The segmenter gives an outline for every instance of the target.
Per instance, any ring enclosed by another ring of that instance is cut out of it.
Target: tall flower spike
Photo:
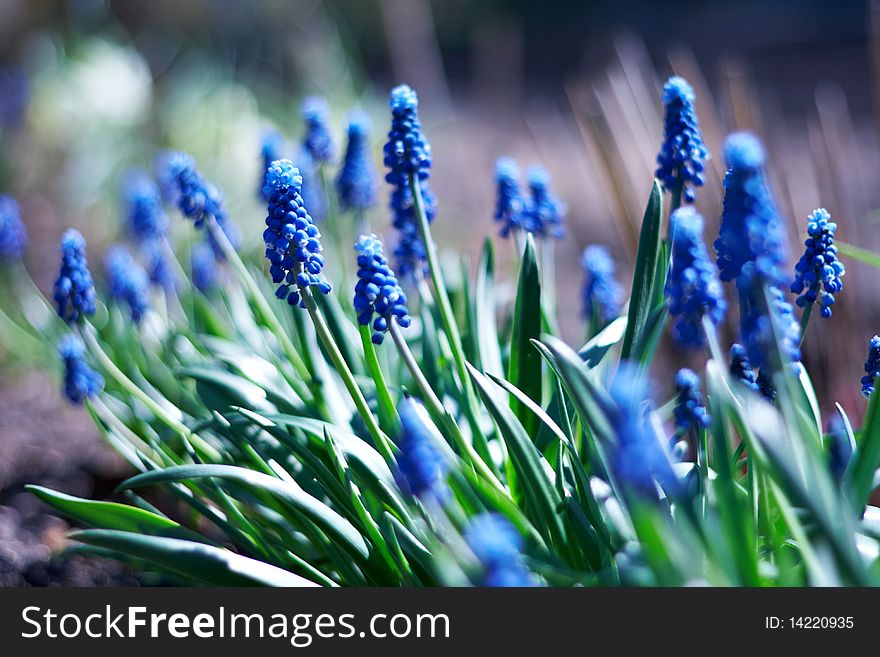
[[[469,547],[485,569],[481,585],[488,587],[532,587],[538,584],[523,562],[522,556],[523,540],[521,536],[505,517],[499,514],[484,512],[470,520],[464,532],[464,538]]]
[[[217,262],[214,251],[208,243],[201,241],[193,245],[190,253],[191,275],[193,284],[197,289],[203,293],[207,293],[214,289],[217,285]]]
[[[303,101],[301,111],[306,130],[303,140],[303,148],[317,165],[329,162],[333,157],[333,142],[327,125],[328,121],[329,108],[325,99],[321,97],[313,96],[307,98]]]
[[[147,266],[146,267],[150,283],[167,292],[172,291],[175,287],[175,273],[168,260],[162,243],[155,240],[151,240],[143,245],[141,251],[146,259]]]
[[[395,321],[403,328],[409,327],[412,321],[407,308],[407,299],[385,257],[381,241],[374,234],[361,236],[356,245],[358,268],[353,304],[357,314],[359,324],[366,326],[372,324],[372,341],[376,344],[381,344],[391,321]]]
[[[735,343],[731,346],[729,353],[729,370],[732,376],[738,379],[740,382],[751,390],[758,392],[758,386],[756,380],[755,374],[748,359],[746,350],[741,344]]]
[[[11,197],[6,195],[0,195],[0,261],[17,259],[21,256],[27,242],[26,230],[21,220],[19,204]]]
[[[795,266],[795,277],[790,289],[793,293],[798,294],[797,303],[800,307],[819,301],[821,308],[821,316],[827,318],[832,316],[831,306],[835,301],[835,295],[843,289],[842,277],[845,273],[844,266],[837,257],[837,248],[834,243],[834,235],[838,225],[831,221],[831,215],[823,208],[818,208],[807,219],[807,230],[808,236],[805,241],[805,251]]]
[[[302,292],[309,287],[316,287],[321,294],[329,294],[331,287],[320,275],[324,267],[319,231],[305,207],[301,193],[302,179],[298,169],[288,160],[278,160],[271,165],[267,173],[266,194],[269,198],[267,216],[265,222],[267,227],[263,234],[266,250],[265,254],[270,263],[269,271],[274,283],[279,284],[275,295],[280,299],[286,299],[290,305],[305,307]]]
[[[739,294],[740,306],[740,325],[743,342],[753,367],[762,370],[768,368],[772,371],[777,366],[773,358],[774,344],[778,340],[781,357],[784,363],[797,363],[800,359],[800,327],[795,319],[792,306],[785,300],[783,291],[780,286],[767,284],[762,276],[758,275],[754,263],[747,263],[736,283]]]
[[[674,409],[677,430],[682,433],[686,433],[690,430],[696,430],[707,428],[710,423],[710,417],[704,405],[702,394],[699,388],[699,377],[691,370],[687,368],[681,368],[675,376],[676,402]]]
[[[666,284],[666,294],[669,300],[669,313],[676,318],[672,334],[680,345],[700,349],[705,343],[702,321],[705,316],[716,326],[723,320],[727,305],[723,293],[716,266],[711,260],[702,238],[704,219],[691,207],[683,207],[673,212],[670,219],[672,238],[672,262]]]
[[[135,261],[127,247],[119,244],[110,248],[105,255],[105,269],[107,274],[111,297],[128,305],[133,323],[138,325],[149,308],[149,278],[143,268]]]
[[[165,238],[168,230],[169,221],[163,207],[161,195],[158,187],[148,175],[142,171],[131,171],[123,180],[122,189],[125,223],[127,231],[136,242],[141,243],[152,240]]]
[[[667,191],[680,190],[684,201],[688,203],[694,202],[696,198],[695,188],[704,185],[703,173],[705,162],[709,157],[709,152],[704,143],[694,108],[695,94],[689,83],[683,77],[675,76],[668,79],[664,86],[663,101],[665,111],[664,140],[657,158],[658,167],[655,174]]]
[[[374,205],[376,193],[373,166],[369,146],[369,120],[363,112],[357,111],[350,115],[347,134],[348,141],[342,165],[336,181],[336,188],[341,211],[355,210],[362,211]]]
[[[282,158],[282,144],[283,140],[281,134],[275,130],[267,130],[263,136],[260,154],[262,165],[257,193],[265,202],[269,202],[265,195],[266,185],[266,178],[268,170],[273,162]]]
[[[530,193],[530,197],[523,214],[522,227],[537,238],[543,238],[547,237],[562,238],[566,232],[562,223],[567,210],[565,205],[551,193],[549,186],[549,174],[543,167],[533,166],[527,171],[527,180]]]
[[[388,170],[385,179],[392,187],[390,206],[392,213],[392,224],[398,232],[398,242],[394,252],[397,262],[397,270],[401,277],[425,271],[426,254],[419,232],[418,219],[415,213],[415,202],[410,185],[410,177],[414,179],[421,192],[428,222],[432,222],[435,214],[435,199],[428,186],[431,164],[431,147],[423,135],[418,115],[418,99],[415,91],[405,84],[392,89],[390,101],[391,125],[383,152],[383,161]]]
[[[496,205],[493,219],[501,224],[500,236],[504,238],[508,237],[511,232],[521,227],[525,205],[525,201],[521,193],[519,185],[519,170],[515,161],[510,158],[499,158],[495,164],[495,179],[497,190]]]
[[[84,346],[81,340],[73,334],[67,334],[62,339],[59,345],[58,351],[64,365],[64,376],[63,391],[65,396],[72,404],[81,405],[86,399],[94,397],[102,390],[104,382],[103,378],[86,363]]]
[[[82,235],[74,229],[68,229],[62,237],[60,245],[61,253],[61,265],[59,275],[55,283],[53,296],[60,317],[69,324],[77,323],[82,316],[94,314],[96,309],[96,294],[86,255],[86,243]]]
[[[880,336],[874,336],[869,342],[868,353],[864,368],[866,375],[861,378],[862,392],[863,396],[867,398],[875,392],[875,380],[880,374]]]
[[[410,495],[421,498],[431,494],[441,501],[449,495],[446,483],[447,464],[434,443],[438,438],[438,432],[421,403],[410,397],[406,397],[396,406],[401,421],[402,433],[397,456],[397,481],[403,491]]]
[[[582,255],[581,262],[585,275],[585,280],[583,290],[583,310],[585,318],[589,319],[596,313],[601,323],[605,324],[619,315],[622,293],[622,289],[615,277],[615,263],[607,249],[600,245],[591,245],[586,247]]]

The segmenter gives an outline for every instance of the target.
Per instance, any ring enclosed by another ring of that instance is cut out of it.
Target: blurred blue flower
[[[742,339],[752,366],[758,370],[768,368],[773,371],[779,366],[774,357],[778,340],[782,364],[799,362],[800,358],[800,327],[795,319],[792,306],[785,300],[783,291],[779,286],[767,284],[764,278],[758,274],[753,262],[745,265],[736,283],[739,294],[740,308],[740,324]]]
[[[607,249],[600,245],[589,245],[583,252],[581,259],[582,267],[585,273],[585,279],[583,287],[583,313],[585,318],[590,319],[596,312],[600,323],[604,324],[619,316],[622,293],[622,289],[615,277],[616,266],[613,259]]]
[[[21,219],[19,204],[11,197],[6,195],[0,195],[0,260],[11,260],[20,258],[27,243],[27,233]]]
[[[373,164],[370,152],[369,135],[369,120],[363,112],[357,111],[350,114],[348,128],[348,141],[342,165],[336,181],[336,188],[341,211],[363,210],[374,205],[376,193]]]
[[[353,304],[356,311],[359,324],[366,326],[372,324],[373,333],[372,340],[375,344],[381,344],[391,321],[395,321],[403,328],[409,327],[412,321],[407,308],[407,299],[385,257],[382,244],[376,235],[362,235],[356,245],[358,269]]]
[[[771,403],[776,402],[777,391],[772,379],[766,370],[760,370],[757,375],[756,382],[758,388],[762,396]]]
[[[704,181],[703,174],[705,163],[710,154],[704,143],[694,108],[695,95],[689,83],[683,77],[675,76],[668,79],[664,86],[663,102],[665,109],[664,140],[657,158],[658,167],[655,174],[667,191],[681,190],[684,202],[693,203],[696,197],[695,188],[703,185]]]
[[[206,294],[216,288],[218,281],[218,264],[212,247],[203,240],[194,244],[191,249],[190,255],[191,275],[193,285],[200,291]]]
[[[509,236],[512,231],[521,227],[525,201],[521,193],[519,185],[519,170],[515,161],[510,158],[499,158],[495,164],[495,180],[497,189],[496,206],[493,219],[501,224],[500,236],[505,238]]]
[[[390,206],[392,213],[392,224],[398,232],[398,241],[394,253],[397,260],[397,271],[402,277],[424,271],[426,254],[421,240],[411,182],[411,176],[421,193],[428,222],[432,222],[435,214],[435,199],[428,186],[431,164],[431,147],[422,133],[418,113],[418,99],[415,91],[406,85],[400,85],[392,90],[390,99],[391,125],[383,152],[383,161],[388,170],[385,179],[392,187]]]
[[[447,499],[448,491],[446,484],[447,464],[434,443],[437,430],[421,403],[410,397],[405,397],[397,406],[402,428],[402,435],[398,445],[396,477],[399,485],[404,492],[415,497],[423,497],[430,494],[441,501]]]
[[[710,259],[702,237],[704,222],[703,217],[691,207],[682,207],[672,213],[670,219],[672,238],[672,256],[670,269],[666,284],[666,294],[669,300],[669,312],[676,319],[673,329],[673,336],[681,345],[693,348],[701,348],[705,342],[702,320],[706,316],[716,327],[723,320],[727,306],[716,267]]]
[[[841,481],[844,473],[856,449],[856,445],[851,434],[847,431],[843,420],[839,414],[834,414],[829,418],[826,429],[826,440],[828,447],[828,462],[830,471],[837,481]]]
[[[790,290],[798,295],[797,304],[802,307],[818,300],[820,304],[822,317],[831,317],[832,313],[831,305],[835,302],[835,294],[843,289],[841,278],[845,273],[844,266],[837,257],[837,248],[834,243],[834,235],[838,225],[831,221],[831,215],[823,208],[818,208],[807,219],[807,228],[808,236],[805,241],[805,251],[795,266],[795,277]]]
[[[527,172],[527,182],[530,193],[530,197],[522,214],[522,228],[527,232],[531,233],[537,238],[553,237],[560,238],[564,236],[565,232],[563,220],[567,210],[566,206],[549,191],[549,174],[543,167],[533,166]]]
[[[162,239],[167,235],[169,224],[168,218],[164,210],[159,188],[147,174],[142,171],[136,170],[128,173],[122,181],[122,195],[126,229],[135,241],[139,243],[149,240]]]
[[[302,151],[296,165],[302,178],[301,193],[304,205],[308,208],[309,214],[313,221],[320,222],[325,218],[327,209],[327,200],[317,165],[307,151]]]
[[[523,562],[521,553],[523,545],[522,537],[507,519],[499,514],[485,512],[471,518],[464,532],[464,539],[485,570],[481,585],[488,587],[533,587],[538,585],[536,581]]]
[[[756,381],[755,374],[748,359],[747,351],[741,344],[735,343],[731,346],[729,353],[730,362],[729,365],[729,370],[732,375],[751,390],[758,392],[758,386]]]
[[[164,244],[157,240],[150,240],[142,245],[141,252],[147,263],[146,268],[150,283],[167,292],[173,291],[176,286],[176,280],[175,272],[168,260]]]
[[[86,399],[94,397],[102,390],[104,382],[103,378],[86,363],[84,346],[81,340],[73,334],[67,334],[60,341],[58,351],[63,362],[64,372],[63,392],[65,396],[72,404],[81,405]]]
[[[303,147],[314,163],[320,165],[331,161],[333,157],[333,142],[328,127],[329,108],[325,99],[317,96],[304,98],[301,108],[302,117],[306,127],[306,131],[303,140]]]
[[[77,323],[82,316],[94,314],[96,309],[96,294],[86,255],[86,243],[82,235],[74,229],[68,229],[63,235],[60,242],[61,258],[60,272],[54,286],[53,296],[60,317],[69,324]]]
[[[265,222],[267,227],[263,234],[266,249],[265,254],[270,263],[269,271],[274,283],[279,284],[275,295],[280,299],[286,299],[289,304],[306,307],[301,295],[305,288],[313,286],[322,294],[328,294],[332,288],[320,275],[324,267],[319,231],[305,207],[301,193],[302,178],[298,169],[288,160],[280,160],[272,163],[267,173],[266,194],[269,198],[267,216]]]
[[[864,368],[866,374],[861,378],[862,392],[863,396],[867,398],[875,392],[875,380],[880,374],[880,336],[875,335],[869,342],[868,353]]]
[[[693,371],[687,368],[681,368],[675,376],[676,402],[674,409],[677,430],[682,433],[707,428],[710,423],[710,417],[704,405],[702,394],[699,387],[700,383],[699,378]]]
[[[263,135],[260,155],[262,163],[261,173],[259,179],[258,194],[264,201],[268,202],[268,198],[265,196],[266,184],[266,177],[268,170],[273,162],[282,158],[282,147],[283,139],[280,133],[276,130],[268,130]]]
[[[128,248],[122,245],[116,245],[107,250],[104,263],[109,285],[111,297],[128,305],[133,323],[138,325],[149,308],[149,280],[148,275],[132,256]]]

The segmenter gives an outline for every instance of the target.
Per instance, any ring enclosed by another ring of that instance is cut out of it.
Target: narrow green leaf
[[[870,398],[862,427],[858,437],[857,448],[845,473],[844,486],[848,491],[854,507],[858,514],[863,510],[873,489],[874,474],[880,465],[880,393],[875,393]]]
[[[542,367],[540,355],[530,341],[539,338],[541,331],[541,289],[540,274],[534,240],[529,233],[521,263],[513,321],[508,378],[516,387],[540,405],[542,397]],[[534,440],[537,435],[538,424],[535,416],[522,406],[522,404],[514,397],[511,401],[511,408],[530,437]]]
[[[626,331],[627,321],[627,317],[617,317],[597,334],[590,339],[578,352],[579,356],[592,368],[597,366],[601,362],[605,355],[611,348],[622,340]]]
[[[500,348],[500,342],[497,328],[495,282],[495,261],[493,244],[491,239],[487,238],[484,243],[477,271],[475,290],[475,308],[477,339],[480,357],[480,367],[487,373],[500,375],[504,373]]]
[[[837,240],[834,240],[840,254],[848,257],[868,265],[876,267],[880,267],[880,255],[872,251],[865,249]]]

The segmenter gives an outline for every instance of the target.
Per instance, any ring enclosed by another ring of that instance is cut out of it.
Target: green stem
[[[370,410],[366,400],[338,347],[324,318],[318,309],[310,290],[306,288],[300,290],[301,295],[314,326],[318,337],[327,351],[334,366],[354,403],[378,449],[385,459],[390,462],[394,462],[393,447],[389,439],[382,431]]]
[[[380,366],[372,339],[371,331],[369,326],[359,325],[359,331],[361,339],[367,368],[376,386],[377,396],[379,404],[380,421],[386,431],[397,434],[399,430],[400,421],[392,398]]]
[[[803,344],[806,332],[812,312],[815,303],[810,302],[803,309],[800,321],[800,336],[799,347]]]

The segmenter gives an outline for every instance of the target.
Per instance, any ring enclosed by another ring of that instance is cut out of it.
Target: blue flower
[[[275,295],[280,299],[286,299],[289,304],[306,307],[301,294],[307,287],[315,286],[321,294],[328,294],[332,288],[320,275],[324,267],[319,231],[305,207],[301,193],[302,178],[298,169],[288,160],[277,160],[268,168],[265,194],[269,197],[267,216],[265,222],[267,227],[263,234],[266,250],[265,254],[270,263],[269,271],[274,283],[279,284]]]
[[[385,179],[392,187],[390,206],[392,213],[392,224],[398,232],[398,242],[394,252],[397,259],[397,271],[402,277],[424,271],[426,255],[421,239],[411,183],[417,185],[422,197],[428,223],[433,221],[435,213],[435,199],[428,186],[431,164],[431,147],[423,135],[417,111],[418,103],[417,93],[405,84],[392,89],[390,101],[392,119],[387,141],[383,150],[383,161],[388,170]]]
[[[190,256],[192,284],[203,293],[207,293],[214,289],[217,285],[217,261],[212,248],[207,242],[197,242],[192,246]]]
[[[567,210],[566,206],[551,193],[549,187],[549,173],[541,167],[535,166],[527,170],[527,180],[530,193],[530,197],[522,216],[522,226],[524,230],[532,234],[537,238],[551,237],[560,238],[564,236],[565,230],[562,223]]]
[[[523,540],[521,536],[506,518],[498,514],[485,512],[470,519],[464,533],[464,539],[485,570],[481,585],[488,587],[533,587],[538,585],[536,581],[523,562],[522,555]]]
[[[412,320],[408,313],[406,296],[400,286],[392,269],[388,266],[381,241],[374,235],[362,235],[355,246],[357,253],[358,271],[353,304],[356,311],[359,324],[366,326],[372,324],[373,333],[372,340],[375,344],[381,344],[392,320],[405,328],[410,326]]]
[[[306,131],[303,141],[303,147],[313,161],[318,165],[328,162],[333,159],[333,142],[327,125],[329,109],[325,99],[317,96],[305,98],[302,104],[301,110],[303,120],[306,126]]]
[[[775,402],[777,395],[777,391],[772,379],[766,370],[760,370],[756,378],[756,383],[760,392],[765,399],[771,403]]]
[[[497,188],[497,197],[494,220],[501,223],[500,235],[505,238],[509,236],[512,231],[521,227],[525,202],[519,187],[519,171],[515,161],[509,158],[501,158],[496,161],[495,168],[495,180]]]
[[[122,185],[122,194],[126,229],[133,239],[139,243],[156,239],[164,239],[167,234],[169,222],[163,207],[159,188],[148,175],[141,171],[132,171],[124,179]]]
[[[104,262],[109,284],[111,297],[128,305],[130,310],[132,321],[138,325],[149,308],[149,279],[147,274],[132,256],[128,248],[122,245],[117,245],[110,248],[106,253]]]
[[[619,315],[622,293],[622,289],[615,278],[615,264],[607,249],[600,245],[592,245],[585,248],[581,259],[581,263],[586,276],[583,288],[583,313],[587,319],[591,318],[595,312],[603,325]]]
[[[727,307],[717,269],[710,259],[702,238],[704,219],[691,207],[683,207],[673,212],[670,218],[672,241],[672,261],[666,284],[666,294],[669,300],[669,312],[676,319],[673,329],[673,336],[681,345],[693,348],[701,348],[705,342],[702,320],[706,316],[716,327],[723,319]]]
[[[628,490],[646,499],[658,500],[657,483],[669,494],[676,495],[682,488],[672,466],[671,455],[650,424],[648,417],[651,407],[645,375],[631,361],[622,361],[608,389],[613,405],[609,410],[612,427],[616,436],[616,442],[611,455],[611,467],[617,480]]]
[[[77,323],[83,315],[93,315],[96,309],[96,294],[86,255],[86,242],[80,233],[74,229],[68,229],[63,235],[60,243],[61,253],[61,265],[59,275],[55,283],[53,296],[60,317],[69,324]]]
[[[834,414],[829,419],[826,429],[826,441],[828,445],[828,463],[830,471],[838,482],[842,479],[844,473],[855,451],[856,446],[852,436],[846,429],[844,422],[839,414]]]
[[[703,402],[702,394],[699,388],[699,377],[691,370],[687,368],[681,368],[675,376],[676,402],[674,409],[677,430],[682,433],[686,433],[691,430],[696,430],[707,428],[710,423],[710,418]]]
[[[27,243],[27,234],[21,219],[19,205],[12,197],[5,195],[0,195],[0,260],[10,260],[20,258]]]
[[[415,497],[423,497],[430,494],[442,501],[449,495],[446,483],[447,464],[434,442],[439,439],[439,434],[421,403],[410,397],[405,397],[397,406],[402,428],[402,435],[398,445],[396,477],[399,485],[404,492]]]
[[[831,317],[832,313],[831,305],[835,302],[835,294],[843,289],[841,278],[845,273],[844,266],[837,257],[837,248],[834,243],[834,237],[837,227],[836,223],[830,221],[831,216],[823,207],[815,210],[807,219],[807,228],[808,236],[805,241],[805,251],[795,266],[795,278],[791,286],[791,291],[798,295],[797,304],[802,307],[809,303],[820,302],[822,317]]]
[[[754,368],[775,370],[779,365],[774,356],[776,349],[777,339],[782,363],[797,363],[800,359],[800,327],[795,319],[792,306],[785,300],[783,291],[779,286],[767,284],[764,278],[758,274],[754,263],[747,263],[736,282],[739,295],[741,335],[751,363]]]
[[[303,151],[296,166],[299,170],[302,179],[301,192],[305,206],[309,209],[309,213],[313,220],[319,222],[325,218],[327,206],[327,201],[317,166],[315,162],[307,151]]]
[[[82,341],[73,334],[67,334],[62,339],[59,345],[58,351],[64,366],[64,376],[63,391],[65,396],[72,404],[81,405],[86,399],[94,397],[102,390],[104,382],[100,374],[91,369],[85,360],[85,350]]]
[[[754,372],[748,359],[747,351],[741,344],[735,343],[731,347],[729,353],[730,362],[729,366],[729,370],[732,375],[751,390],[758,392],[758,387]]]
[[[268,130],[263,136],[260,154],[262,165],[258,189],[258,194],[264,201],[269,202],[265,195],[266,185],[266,177],[268,170],[273,162],[282,158],[281,147],[282,149],[282,136],[277,130]]]
[[[664,140],[657,158],[658,167],[655,174],[667,191],[681,190],[684,202],[693,203],[696,197],[695,188],[703,185],[704,181],[703,174],[705,162],[709,157],[709,152],[704,143],[694,108],[695,95],[689,83],[682,77],[675,76],[668,79],[664,86],[663,102],[665,109]]]
[[[175,278],[175,272],[170,264],[166,255],[164,244],[156,240],[151,240],[143,244],[141,248],[141,253],[145,258],[147,263],[146,267],[150,283],[167,292],[173,291],[176,285]]]
[[[863,396],[867,398],[875,392],[875,380],[880,374],[880,336],[875,336],[869,342],[868,353],[864,368],[866,373],[861,380]]]
[[[336,181],[336,188],[341,211],[356,210],[362,211],[374,205],[376,193],[374,178],[373,164],[369,149],[369,121],[364,113],[358,111],[350,114],[348,129],[348,142],[343,162]]]
[[[764,172],[765,155],[763,147],[754,135],[744,132],[731,134],[725,141],[724,154],[728,169],[724,181],[725,190],[720,233],[714,245],[717,255],[721,281],[733,281],[740,275],[746,263],[755,262],[756,273],[770,284],[784,284],[785,241],[782,223],[766,182]]]

